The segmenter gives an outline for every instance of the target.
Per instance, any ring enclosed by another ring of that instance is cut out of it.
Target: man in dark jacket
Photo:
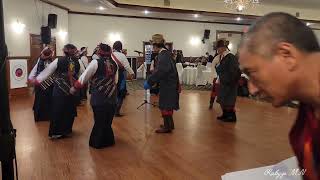
[[[223,39],[218,41],[216,46],[219,57],[219,62],[216,66],[216,69],[219,81],[219,89],[217,99],[217,101],[220,105],[223,112],[222,116],[216,118],[225,122],[236,122],[235,104],[236,102],[238,86],[238,81],[241,75],[238,62],[235,56],[229,52],[227,47],[229,42]]]
[[[156,133],[170,133],[174,128],[173,115],[173,111],[179,109],[179,96],[180,88],[178,74],[175,64],[175,61],[173,60],[171,52],[168,51],[165,46],[165,40],[161,34],[156,34],[152,36],[152,43],[154,51],[159,53],[158,56],[158,63],[155,70],[145,83],[144,86],[145,89],[149,89],[155,84],[159,82],[160,84],[159,105],[162,115],[165,124],[158,129],[157,128]]]

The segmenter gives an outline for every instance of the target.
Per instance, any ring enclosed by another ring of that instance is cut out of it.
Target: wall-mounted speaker
[[[210,37],[210,30],[207,30],[207,28],[204,32],[204,39],[209,39]]]
[[[51,29],[55,29],[57,26],[57,15],[55,14],[49,14],[48,17],[48,25]]]
[[[42,26],[41,29],[41,40],[43,44],[50,44],[51,40],[51,30],[49,26]]]

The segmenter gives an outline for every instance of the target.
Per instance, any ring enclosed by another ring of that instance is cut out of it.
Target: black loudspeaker
[[[210,30],[207,30],[207,28],[204,32],[204,39],[209,39],[210,35]]]
[[[55,14],[49,14],[48,17],[48,25],[51,29],[55,29],[57,25],[57,15]]]
[[[51,40],[51,31],[50,27],[46,26],[42,26],[41,29],[41,40],[43,44],[50,44]]]

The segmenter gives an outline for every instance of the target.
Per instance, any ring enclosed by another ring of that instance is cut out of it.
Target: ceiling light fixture
[[[97,9],[101,11],[105,10],[106,8],[102,6],[99,6]]]
[[[148,10],[145,10],[144,13],[146,15],[150,13]]]
[[[198,18],[200,16],[198,14],[194,14],[194,18]]]
[[[224,0],[224,2],[228,8],[235,10],[239,12],[245,11],[244,10],[256,5],[260,3],[260,0]]]
[[[241,17],[237,17],[236,19],[237,21],[241,21],[242,20]]]

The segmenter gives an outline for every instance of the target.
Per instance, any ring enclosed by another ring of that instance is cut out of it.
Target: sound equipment
[[[207,28],[204,32],[204,39],[209,39],[210,37],[210,30],[207,30]]]
[[[55,14],[49,14],[48,17],[48,27],[52,28],[50,29],[55,29],[57,26],[57,15]]]
[[[41,29],[41,39],[42,43],[48,45],[46,44],[50,44],[51,40],[51,30],[49,26],[42,26]]]

